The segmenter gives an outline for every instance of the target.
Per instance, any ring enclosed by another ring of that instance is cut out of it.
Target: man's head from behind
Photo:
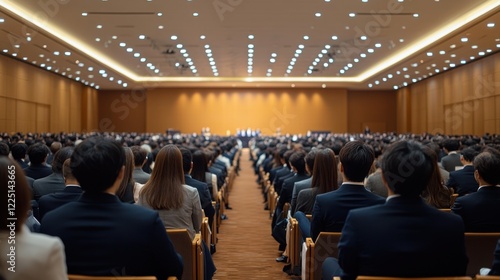
[[[76,146],[72,155],[70,164],[73,175],[78,181],[84,191],[88,192],[97,193],[104,192],[114,185],[125,164],[125,153],[123,148],[118,142],[100,137],[93,137],[85,140]]]
[[[474,161],[475,177],[477,181],[479,179],[483,181],[478,183],[492,186],[500,184],[500,152],[495,149],[491,148],[486,148],[484,151],[475,157]]]
[[[398,194],[404,196],[419,196],[426,187],[430,179],[433,172],[433,160],[430,149],[415,141],[401,141],[393,144],[385,151],[381,162],[381,166],[383,178],[387,186],[393,194]]]
[[[45,144],[41,143],[35,143],[29,147],[27,152],[31,163],[32,165],[41,164],[46,161],[47,157],[49,153],[49,149]]]
[[[363,182],[365,178],[368,174],[372,166],[374,159],[374,152],[371,146],[365,144],[361,141],[351,141],[344,145],[339,154],[339,159],[342,165],[343,174],[349,181],[358,182]]]
[[[139,146],[132,146],[131,149],[132,152],[134,157],[134,166],[137,167],[142,167],[145,162],[146,161],[148,152],[143,148]]]

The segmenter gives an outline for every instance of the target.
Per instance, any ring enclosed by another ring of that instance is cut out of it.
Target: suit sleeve
[[[489,271],[489,275],[500,275],[500,239],[497,244],[496,248],[494,252],[494,261],[490,273]]]
[[[297,190],[298,188],[296,187],[297,183],[294,183],[293,190],[292,189],[291,206],[291,210],[292,216],[296,211],[296,210],[298,194]]]
[[[150,247],[151,253],[151,261],[155,263],[156,272],[155,275],[159,280],[166,280],[170,276],[175,276],[179,279],[182,279],[183,265],[182,260],[175,250],[174,246],[167,234],[164,226],[157,213],[156,215],[156,219],[151,229]]]
[[[351,211],[347,217],[342,231],[342,235],[340,239],[338,247],[339,247],[339,263],[343,271],[347,275],[358,275],[358,267],[359,263],[358,256],[358,245],[357,243],[358,239],[356,234],[362,229],[356,227],[357,222],[356,215],[353,215]]]
[[[449,178],[447,182],[446,181],[446,186],[449,188],[453,188],[455,191],[456,193],[457,182],[456,182],[454,174],[450,173],[449,176]]]
[[[57,240],[51,248],[51,251],[47,259],[45,274],[44,272],[43,274],[46,279],[61,280],[67,279],[67,270],[66,266],[65,257],[64,246],[61,240],[58,237]]]
[[[193,225],[195,232],[200,232],[201,228],[201,225],[203,217],[203,213],[201,209],[200,199],[199,196],[198,192],[193,192],[193,196],[191,197],[192,203],[192,210],[193,208],[192,219]]]
[[[310,228],[311,236],[313,241],[316,240],[317,236],[318,236],[322,229],[322,219],[321,206],[317,195],[314,205],[312,213],[312,218]]]

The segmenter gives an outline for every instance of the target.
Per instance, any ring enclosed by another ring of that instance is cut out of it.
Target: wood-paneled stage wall
[[[143,90],[97,91],[76,82],[5,56],[0,56],[0,131],[12,132],[17,131],[89,131],[93,130],[151,132],[163,132],[167,129],[179,130],[186,133],[200,132],[202,127],[210,127],[212,133],[220,134],[233,133],[238,129],[259,129],[265,134],[273,134],[279,127],[282,133],[304,133],[308,130],[325,130],[337,132],[361,132],[366,125],[373,131],[389,131],[421,133],[425,132],[453,134],[470,134],[497,133],[500,129],[500,54],[496,53],[480,60],[432,77],[397,91],[352,91],[344,89],[247,88],[158,88]]]

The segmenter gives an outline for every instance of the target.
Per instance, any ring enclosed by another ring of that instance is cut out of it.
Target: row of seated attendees
[[[289,274],[301,275],[301,266],[293,267],[288,258],[286,225],[292,218],[297,220],[303,238],[311,237],[314,241],[321,232],[341,232],[337,258],[328,258],[323,264],[323,279],[330,279],[334,276],[340,276],[344,279],[355,279],[359,275],[416,277],[435,276],[456,276],[465,275],[468,261],[464,243],[464,232],[500,232],[500,219],[497,214],[500,210],[500,154],[499,149],[500,137],[491,134],[482,137],[466,136],[373,134],[367,133],[358,135],[332,134],[291,138],[287,137],[262,137],[254,139],[251,145],[255,171],[262,186],[265,203],[273,205],[272,234],[283,253],[276,261],[289,263],[282,269]],[[500,256],[500,239],[495,254],[496,260],[489,274],[499,274]],[[278,194],[275,202],[269,201],[268,191]],[[281,213],[284,209],[290,209],[288,213]],[[494,247],[488,253],[493,255]]]
[[[167,135],[137,135],[133,137],[134,141],[128,141],[125,134],[107,134],[91,133],[83,134],[57,145],[66,135],[62,134],[28,135],[17,134],[9,138],[4,134],[0,143],[0,156],[2,191],[6,196],[12,192],[16,202],[14,227],[3,226],[1,234],[2,263],[7,263],[9,256],[8,237],[15,234],[15,258],[12,266],[1,265],[0,274],[4,279],[67,279],[69,274],[96,275],[152,275],[161,280],[173,275],[179,279],[192,278],[183,272],[183,259],[176,251],[167,233],[168,229],[186,229],[191,239],[201,231],[203,215],[207,217],[211,229],[216,215],[213,200],[226,180],[229,170],[238,170],[233,165],[235,157],[240,148],[234,139],[214,137],[210,139],[193,137],[188,135],[175,139]],[[204,279],[211,279],[217,269],[210,255],[215,252],[215,245],[202,242]],[[59,146],[58,150],[49,150],[47,142],[52,146]],[[53,159],[50,166],[46,163],[50,153]],[[18,150],[24,150],[26,155],[17,155]],[[1,218],[8,220],[4,210]],[[145,143],[154,149],[147,151]],[[27,163],[23,169],[20,163]]]

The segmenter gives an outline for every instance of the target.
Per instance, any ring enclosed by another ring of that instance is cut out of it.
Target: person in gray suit
[[[441,164],[446,171],[450,172],[455,171],[456,167],[459,166],[463,166],[463,165],[460,159],[460,155],[458,151],[460,147],[460,143],[458,139],[446,139],[443,143],[443,148],[447,154],[447,155],[442,158],[441,160]]]
[[[64,147],[54,154],[54,159],[52,165],[52,174],[43,178],[37,179],[33,182],[33,195],[35,200],[39,200],[42,195],[63,191],[65,187],[65,184],[62,172],[62,168],[65,160],[71,157],[73,151],[73,147]]]
[[[132,146],[131,148],[134,158],[134,164],[133,177],[134,181],[141,184],[145,184],[149,179],[150,178],[150,174],[146,173],[142,168],[143,166],[146,162],[148,158],[147,155],[147,151],[139,146]]]
[[[365,188],[369,191],[382,197],[386,198],[388,196],[388,192],[383,182],[381,169],[378,163],[376,164],[377,168],[376,171],[368,176],[365,180]],[[379,156],[378,161],[379,162],[382,158],[382,156]]]

